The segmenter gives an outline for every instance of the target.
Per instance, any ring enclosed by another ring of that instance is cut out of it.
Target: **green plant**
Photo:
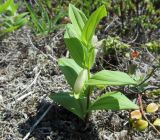
[[[7,0],[6,2],[0,1],[0,36],[6,35],[5,34],[13,31],[21,27],[25,24],[26,24],[28,20],[27,19],[27,15],[26,11],[25,13],[18,14],[20,13],[17,12],[19,5],[18,3],[14,3],[14,0]]]
[[[160,44],[159,46],[160,42],[159,40],[153,40],[155,41],[148,42],[140,46],[144,48],[146,47],[149,51],[159,54],[160,52]]]
[[[86,16],[89,16],[95,9],[101,5],[105,5],[107,7],[110,5],[111,1],[112,0],[69,0],[63,1],[65,0],[60,0],[56,3],[58,3],[58,5],[68,5],[70,3],[74,4],[75,6],[80,8],[84,13]]]
[[[117,24],[117,30],[116,34],[120,36],[124,39],[124,37],[133,36],[137,35],[136,39],[134,36],[134,41],[138,42],[136,41],[146,42],[146,40],[142,40],[142,36],[143,38],[144,36],[145,38],[147,33],[148,36],[147,37],[150,37],[150,36],[153,32],[153,31],[158,29],[160,25],[159,18],[160,20],[159,16],[158,1],[156,0],[108,0],[108,2],[107,6],[109,10],[110,19],[115,19],[113,18],[118,17],[118,19],[120,22],[121,28]],[[137,39],[141,38],[140,40]]]
[[[101,19],[107,15],[106,10],[104,6],[99,7],[88,19],[83,12],[78,9],[74,6],[70,4],[69,7],[69,16],[71,20],[72,24],[68,24],[66,27],[66,31],[64,37],[66,45],[69,51],[72,58],[71,59],[65,58],[60,58],[58,61],[60,68],[64,74],[67,81],[70,86],[71,86],[72,90],[68,92],[62,92],[51,94],[50,97],[52,99],[56,102],[75,114],[83,120],[87,119],[92,110],[113,109],[111,110],[132,109],[138,109],[138,106],[132,102],[124,95],[120,92],[116,91],[106,93],[102,95],[95,100],[91,101],[90,97],[94,94],[95,87],[118,86],[130,85],[134,85],[138,84],[130,76],[125,73],[119,71],[115,71],[103,70],[94,74],[93,75],[90,71],[95,62],[96,54],[96,50],[93,42],[93,38],[96,27]]]
[[[57,13],[55,13],[52,9],[51,1],[50,0],[44,1],[39,0],[35,0],[35,5],[31,5],[29,2],[28,4],[25,0],[25,3],[29,13],[30,13],[30,26],[31,26],[34,33],[38,35],[48,35],[48,34],[53,32],[56,29],[60,27],[61,27],[61,25],[57,25],[58,20],[62,17],[63,13],[63,10],[62,10]]]
[[[121,41],[119,36],[114,37],[108,36],[107,38],[103,40],[103,46],[102,44],[103,48],[104,55],[107,55],[112,53],[116,53],[115,50],[115,48],[118,52],[119,53],[123,54],[123,55],[127,54],[125,53],[128,52],[129,48],[131,48],[131,45],[128,45],[128,44]]]

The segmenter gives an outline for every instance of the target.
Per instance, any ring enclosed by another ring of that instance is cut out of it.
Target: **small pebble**
[[[1,94],[0,96],[0,103],[2,103],[3,102],[3,98]]]

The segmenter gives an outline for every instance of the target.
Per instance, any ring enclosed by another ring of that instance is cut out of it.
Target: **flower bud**
[[[80,92],[81,92],[81,91],[83,88],[85,82],[88,78],[88,71],[85,69],[83,69],[79,74],[75,82],[74,86],[74,90],[76,94]]]

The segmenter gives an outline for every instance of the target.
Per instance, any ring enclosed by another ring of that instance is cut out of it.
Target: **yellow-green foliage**
[[[155,41],[149,42],[141,46],[143,47],[147,47],[149,51],[160,53],[160,41],[156,40],[158,41]]]
[[[61,24],[57,24],[57,23],[62,16],[64,16],[64,14],[63,5],[62,7],[61,5],[59,10],[59,5],[54,9],[52,6],[51,0],[46,0],[44,1],[40,0],[36,0],[36,2],[34,6],[28,2],[26,1],[25,0],[25,4],[30,16],[30,20],[29,25],[30,25],[32,30],[36,35],[40,35],[44,36],[49,34],[55,31],[56,28],[62,27]]]
[[[113,50],[111,49],[115,49],[115,48],[119,50],[124,51],[130,48],[132,46],[130,45],[125,43],[120,40],[120,37],[116,36],[117,37],[113,37],[109,36],[110,37],[106,37],[108,38],[103,41],[104,42],[103,46],[105,47],[103,48],[105,53],[111,53],[109,52]]]
[[[13,31],[19,28],[24,25],[27,21],[27,17],[26,19],[27,13],[18,14],[17,9],[18,11],[19,4],[15,3],[14,4],[14,0],[8,0],[4,2],[0,1],[0,36],[1,36],[5,34]]]

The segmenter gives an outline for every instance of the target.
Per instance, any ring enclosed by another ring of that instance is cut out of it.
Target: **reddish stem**
[[[138,94],[138,101],[140,108],[140,110],[142,114],[145,119],[150,125],[151,127],[152,125],[152,128],[156,131],[158,135],[160,135],[160,131],[149,121],[145,114],[144,110],[143,109],[142,96],[143,95]]]

